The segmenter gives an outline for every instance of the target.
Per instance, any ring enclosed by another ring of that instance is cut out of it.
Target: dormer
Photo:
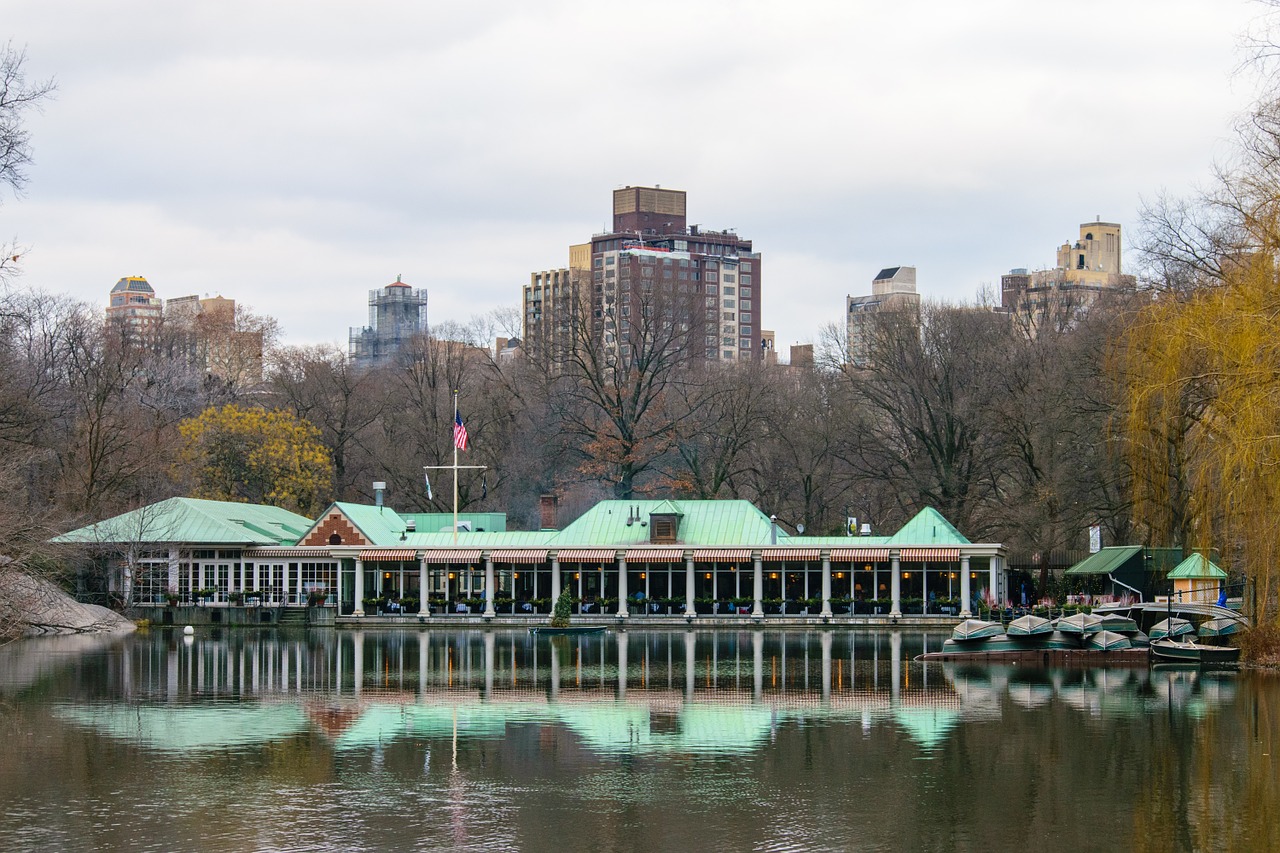
[[[683,515],[674,504],[669,501],[664,501],[649,513],[650,544],[673,544],[678,541],[680,524]]]

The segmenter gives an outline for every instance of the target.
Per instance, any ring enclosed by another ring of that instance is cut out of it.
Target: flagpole
[[[453,440],[453,545],[457,546],[458,516],[458,440]],[[455,417],[451,429],[457,422],[459,412],[458,408],[459,396],[459,390],[454,390]]]

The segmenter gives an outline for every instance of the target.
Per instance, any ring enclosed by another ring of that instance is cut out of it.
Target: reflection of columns
[[[823,703],[830,702],[831,692],[832,668],[832,636],[830,631],[824,630],[820,636],[821,662],[822,684],[821,688]],[[849,674],[852,680],[852,668]]]
[[[495,637],[492,632],[486,631],[483,637],[484,659],[484,697],[487,701],[492,698],[494,678],[495,656]]]
[[[762,598],[763,575],[762,568],[762,558],[758,552],[753,555],[753,604],[752,617],[755,619],[762,619],[764,615],[763,611]]]
[[[753,700],[758,703],[762,701],[763,681],[763,633],[757,630],[752,632],[753,662]]]
[[[694,592],[695,577],[694,572],[694,561],[692,552],[687,552],[685,562],[685,615],[686,619],[692,619],[695,615]]]
[[[418,635],[418,657],[419,689],[419,702],[425,701],[427,686],[427,664],[429,653],[429,631],[421,631]]]
[[[970,559],[968,555],[962,555],[960,562],[961,579],[960,590],[960,594],[962,601],[959,615],[962,618],[968,618],[972,615],[971,610]]]
[[[357,631],[354,635],[353,640],[353,674],[354,694],[358,697],[361,692],[363,676],[363,635],[361,631]]]
[[[829,618],[833,615],[831,608],[831,570],[830,553],[827,551],[822,551],[822,560],[821,594],[822,598],[821,611],[821,618]]]
[[[494,569],[491,555],[485,555],[485,574],[484,578],[485,590],[485,601],[484,605],[483,618],[489,619],[495,616],[495,606],[494,602],[495,596]]]
[[[363,561],[357,557],[354,564],[355,566],[353,616],[365,616],[363,608],[364,588]]]
[[[618,607],[617,614],[618,618],[623,619],[628,618],[629,614],[627,604],[628,587],[627,582],[627,564],[624,556],[619,555],[617,559],[618,581]]]
[[[335,675],[334,680],[337,694],[341,695],[343,684],[343,656],[345,641],[345,635],[341,633],[336,636],[335,650]],[[253,669],[255,686],[256,687],[258,667],[257,661],[255,657]]]
[[[695,634],[691,629],[684,634],[685,654],[686,680],[685,688],[686,692],[686,702],[693,703],[695,684]]]
[[[561,593],[561,579],[560,566],[558,556],[551,559],[551,598],[553,605],[558,600]]]
[[[900,697],[902,666],[902,636],[899,630],[893,630],[889,636],[891,657],[891,700],[896,704]]]
[[[891,559],[891,609],[890,616],[896,618],[902,615],[901,610],[900,595],[901,583],[900,556],[895,552]]]
[[[628,634],[620,631],[617,635],[617,644],[618,676],[617,685],[617,695],[619,699],[625,698],[627,686],[628,653]],[[620,612],[619,616],[626,616]]]
[[[550,697],[552,701],[556,700],[558,697],[560,682],[560,669],[559,648],[555,637],[550,637],[550,652],[551,656],[550,671]]]

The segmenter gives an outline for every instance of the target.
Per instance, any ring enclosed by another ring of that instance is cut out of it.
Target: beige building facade
[[[873,280],[871,296],[846,297],[846,312],[848,359],[850,367],[865,369],[872,366],[871,342],[875,318],[883,313],[918,310],[920,299],[917,289],[916,268],[912,266],[898,266],[882,269]]]

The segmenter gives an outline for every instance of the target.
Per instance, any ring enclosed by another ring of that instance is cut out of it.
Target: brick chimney
[[[541,530],[557,530],[557,511],[558,499],[555,494],[542,494],[540,500]]]

